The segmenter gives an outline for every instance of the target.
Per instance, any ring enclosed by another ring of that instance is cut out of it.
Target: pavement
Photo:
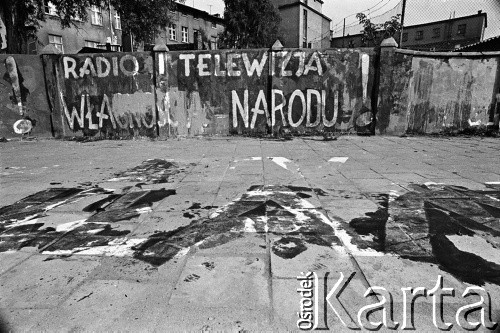
[[[182,139],[78,142],[51,140],[0,142],[0,331],[100,331],[297,331],[301,328],[348,332],[353,329],[390,331],[413,328],[419,331],[462,330],[474,328],[487,332],[500,317],[500,177],[498,139],[473,137],[383,137],[343,136],[328,142],[319,137],[304,137],[286,141],[237,137],[221,137]]]

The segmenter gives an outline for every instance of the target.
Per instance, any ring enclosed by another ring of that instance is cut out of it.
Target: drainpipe
[[[113,44],[115,40],[115,35],[113,27],[113,23],[111,9],[110,1],[107,2],[108,7],[109,21],[110,25],[111,37],[111,43],[113,46]]]

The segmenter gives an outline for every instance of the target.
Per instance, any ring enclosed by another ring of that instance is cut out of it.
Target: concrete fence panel
[[[158,52],[155,56],[157,64],[157,101],[161,126],[160,136],[180,135],[185,136],[221,134],[226,135],[230,133],[249,134],[253,132],[265,132],[265,122],[264,111],[268,80],[268,55],[267,50],[221,50],[219,51],[166,52]]]
[[[372,100],[375,72],[375,59],[373,50],[314,50],[294,49],[260,50],[232,50],[181,52],[155,52],[157,104],[161,136],[177,135],[234,134],[259,135],[278,132],[284,127],[297,134],[321,133],[325,131],[350,132],[369,132],[373,126]]]
[[[153,69],[154,64],[151,53],[143,53],[119,53],[64,55],[44,55],[44,63],[48,79],[47,85],[56,135],[65,137],[78,136],[98,136],[104,138],[127,138],[139,136],[157,137],[157,116],[155,108]]]
[[[375,75],[375,54],[373,50],[319,50],[285,49],[280,51],[273,51],[271,56],[272,92],[271,115],[273,128],[284,125],[289,127],[293,132],[301,134],[317,134],[327,131],[349,133],[368,133],[372,131],[373,121],[372,98]]]
[[[48,106],[47,99],[44,73],[42,63],[39,56],[31,55],[19,55],[0,55],[0,137],[20,137],[22,132],[30,130],[27,128],[23,129],[20,120],[27,119],[31,125],[31,136],[48,137],[52,136],[50,110]]]
[[[498,126],[500,95],[500,55],[484,55],[472,53],[458,54],[454,53],[442,54],[399,50],[394,53],[388,53],[382,62],[378,122],[377,128],[379,133],[388,134],[401,134],[406,133],[427,134],[449,132],[461,132],[473,128],[492,126]]]

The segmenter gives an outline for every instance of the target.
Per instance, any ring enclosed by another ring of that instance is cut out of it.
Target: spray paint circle
[[[30,120],[26,119],[21,119],[17,121],[16,121],[13,126],[15,133],[20,134],[25,134],[31,131],[33,127],[32,128],[32,123]]]

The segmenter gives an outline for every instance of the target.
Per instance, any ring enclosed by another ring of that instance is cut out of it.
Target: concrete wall
[[[266,50],[223,51],[171,52],[157,54],[157,101],[161,135],[244,134],[259,135],[280,131],[284,126],[294,133],[303,134],[320,133],[324,131],[351,132],[368,131],[372,121],[371,102],[374,73],[373,55],[368,51],[343,50],[345,51],[287,49],[270,52]]]
[[[383,50],[382,55],[382,70],[377,121],[377,133],[386,134],[460,132],[472,127],[489,125],[498,126],[498,121],[500,110],[500,55],[490,56],[469,53],[462,55],[450,53],[444,53],[436,55],[429,53]]]
[[[47,89],[52,111],[55,136],[97,136],[105,138],[125,138],[139,136],[156,137],[157,133],[153,77],[153,59],[150,53],[108,53],[104,54],[86,54],[76,55],[44,56],[44,63],[48,76]]]
[[[30,118],[36,125],[31,134],[38,136],[73,137],[84,136],[110,138],[195,136],[200,135],[258,135],[282,133],[284,128],[297,135],[320,134],[327,132],[369,134],[386,134],[459,132],[480,126],[498,126],[500,115],[500,54],[458,53],[427,53],[383,47],[379,57],[374,49],[332,49],[232,50],[89,54],[85,55],[1,56],[4,70],[0,87],[0,136],[15,137],[13,125],[22,118]]]
[[[14,131],[14,125],[18,121],[24,118],[30,118],[33,126],[32,135],[42,137],[52,136],[50,109],[47,102],[44,78],[45,78],[43,67],[39,57],[30,55],[0,55],[0,137],[14,137],[17,135]]]

